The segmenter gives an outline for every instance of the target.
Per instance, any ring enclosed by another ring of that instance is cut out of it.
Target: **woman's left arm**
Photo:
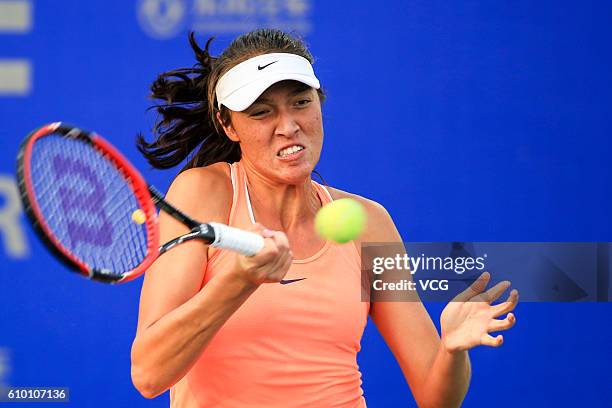
[[[510,282],[501,282],[485,292],[490,277],[488,273],[484,273],[466,290],[453,299],[444,309],[440,319],[442,331],[441,339],[427,311],[420,301],[388,302],[371,302],[370,315],[398,362],[417,402],[420,407],[459,407],[468,391],[471,374],[471,368],[467,350],[479,345],[500,346],[503,341],[502,336],[492,337],[489,332],[505,330],[513,326],[516,318],[511,312],[518,301],[518,292],[514,289],[505,302],[495,305],[491,305],[509,286]],[[362,242],[395,243],[402,241],[400,236],[390,216],[382,206],[369,200],[361,199],[368,213],[368,227],[362,236]],[[504,313],[509,313],[505,319],[494,319]]]

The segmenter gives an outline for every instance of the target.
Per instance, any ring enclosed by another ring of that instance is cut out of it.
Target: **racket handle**
[[[264,246],[264,240],[262,236],[251,232],[249,232],[222,224],[212,222],[207,225],[210,225],[214,231],[215,239],[211,246],[236,251],[244,255],[249,256],[257,254]]]

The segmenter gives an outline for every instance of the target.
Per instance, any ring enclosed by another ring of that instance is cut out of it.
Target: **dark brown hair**
[[[241,152],[239,144],[230,140],[225,134],[216,117],[218,111],[215,90],[218,80],[230,69],[241,62],[258,55],[275,52],[290,53],[300,55],[313,63],[313,58],[303,41],[277,29],[259,29],[237,37],[217,58],[210,55],[209,48],[213,38],[208,39],[203,50],[196,42],[194,32],[189,32],[189,42],[194,52],[197,62],[194,67],[177,69],[160,74],[151,87],[151,97],[162,102],[152,106],[158,114],[153,130],[155,138],[152,142],[147,142],[141,133],[137,138],[137,147],[153,167],[162,169],[174,167],[189,157],[187,163],[181,171],[194,167],[202,167],[218,162],[234,162],[240,160]],[[223,105],[220,110],[221,119],[225,125],[230,123],[229,110]],[[319,95],[322,101],[324,97],[323,91],[319,90]]]

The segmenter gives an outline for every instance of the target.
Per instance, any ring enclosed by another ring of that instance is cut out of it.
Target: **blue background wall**
[[[166,188],[175,171],[151,171],[134,149],[134,134],[149,131],[154,118],[145,114],[149,82],[161,71],[194,63],[186,43],[186,29],[199,28],[202,43],[206,35],[219,34],[213,48],[219,53],[238,32],[257,26],[279,25],[303,31],[317,59],[316,70],[329,96],[324,108],[326,140],[319,169],[329,184],[367,196],[386,206],[406,241],[612,241],[611,176],[612,59],[610,51],[612,3],[604,1],[537,1],[457,2],[404,0],[333,2],[318,0],[245,0],[246,9],[229,9],[227,0],[62,1],[53,2],[19,0],[31,19],[18,28],[0,28],[0,63],[17,59],[30,65],[31,78],[20,92],[0,91],[0,181],[14,178],[14,158],[21,138],[35,126],[62,119],[102,133],[128,155],[157,187]],[[152,401],[144,400],[131,385],[129,352],[136,325],[140,280],[117,288],[94,283],[69,273],[41,247],[21,215],[10,234],[5,226],[0,234],[0,356],[10,364],[10,371],[0,369],[0,381],[16,386],[69,386],[74,406],[168,406],[168,394]],[[522,304],[517,309],[518,322],[500,350],[480,348],[472,350],[473,380],[464,406],[606,406],[610,404],[611,313],[610,303]],[[373,325],[365,333],[360,361],[367,401],[373,407],[415,405],[398,367]],[[6,212],[14,197],[5,183],[0,191],[0,210]],[[436,323],[443,305],[427,305]]]

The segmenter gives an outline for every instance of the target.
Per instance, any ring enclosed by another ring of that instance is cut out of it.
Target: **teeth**
[[[295,145],[284,149],[279,152],[279,156],[284,157],[291,154],[295,153],[301,150],[303,150],[303,148],[304,147]]]

